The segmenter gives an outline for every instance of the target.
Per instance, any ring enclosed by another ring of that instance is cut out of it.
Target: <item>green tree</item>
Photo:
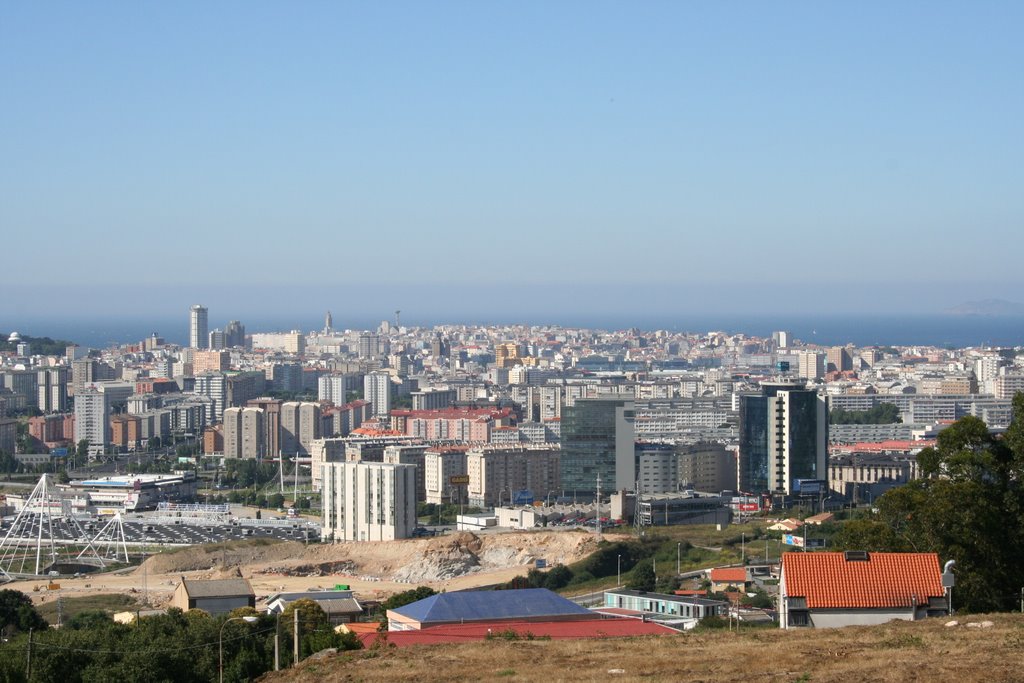
[[[26,632],[30,629],[38,630],[47,628],[48,624],[35,608],[29,596],[19,591],[4,588],[0,593],[0,627],[6,632]]]
[[[632,571],[631,577],[628,584],[628,587],[636,590],[651,591],[655,590],[656,580],[655,571],[652,562],[643,561],[639,563]]]
[[[1024,541],[1016,531],[1024,521],[1024,410],[1024,396],[1014,398],[1014,420],[1003,439],[991,434],[982,420],[965,416],[939,434],[935,448],[925,449],[917,456],[922,478],[887,492],[875,502],[879,513],[869,520],[849,522],[834,538],[837,547],[881,551],[935,552],[942,561],[956,559],[957,586],[954,592],[956,607],[976,612],[1010,610],[1019,604],[1019,587],[1024,584]]]
[[[416,588],[393,595],[381,603],[381,611],[392,610],[435,595],[438,592],[428,586],[421,586]]]
[[[552,568],[545,574],[542,586],[552,591],[556,591],[570,583],[573,578],[573,573],[569,568],[562,564],[558,564]]]

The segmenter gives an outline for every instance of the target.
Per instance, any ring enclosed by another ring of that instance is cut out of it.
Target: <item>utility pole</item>
[[[296,667],[299,663],[300,654],[299,647],[299,611],[296,607],[293,612],[294,621],[293,630],[293,645],[294,651],[293,658],[293,662]]]
[[[277,613],[276,617],[274,641],[274,670],[279,672],[280,668],[280,613]]]
[[[28,632],[27,656],[26,671],[26,681],[29,681],[31,678],[31,670],[32,640],[33,630],[31,627]]]
[[[601,536],[601,478],[599,472],[597,476],[596,501],[596,514],[595,518],[596,526],[596,535],[599,539]]]

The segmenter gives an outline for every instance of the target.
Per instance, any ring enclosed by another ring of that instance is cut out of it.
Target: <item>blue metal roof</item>
[[[423,623],[498,620],[576,615],[591,615],[590,611],[546,589],[545,588],[489,591],[466,591],[438,594],[399,608],[393,611],[402,616]]]

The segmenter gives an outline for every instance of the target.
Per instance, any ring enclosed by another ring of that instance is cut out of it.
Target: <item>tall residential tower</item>
[[[205,349],[209,347],[208,328],[208,309],[197,304],[190,307],[190,323],[189,346],[196,349]]]

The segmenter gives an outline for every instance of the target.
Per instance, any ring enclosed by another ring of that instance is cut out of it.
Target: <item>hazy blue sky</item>
[[[854,309],[936,308],[993,295],[1018,301],[1024,248],[1024,2],[10,2],[0,5],[0,313],[26,311],[17,300],[37,282],[73,286],[68,302],[87,301],[89,292],[118,292],[130,307],[154,291],[162,295],[148,306],[183,312],[191,302],[234,301],[245,310],[260,306],[254,293],[290,284],[309,294],[309,308],[393,308],[434,305],[438,316],[514,303],[523,314],[608,305],[733,310],[819,310],[839,303]],[[308,297],[266,296],[274,305],[299,306]],[[43,291],[58,313],[61,288]],[[448,303],[430,302],[429,292],[447,292]],[[663,289],[649,300],[642,293],[657,284]]]

